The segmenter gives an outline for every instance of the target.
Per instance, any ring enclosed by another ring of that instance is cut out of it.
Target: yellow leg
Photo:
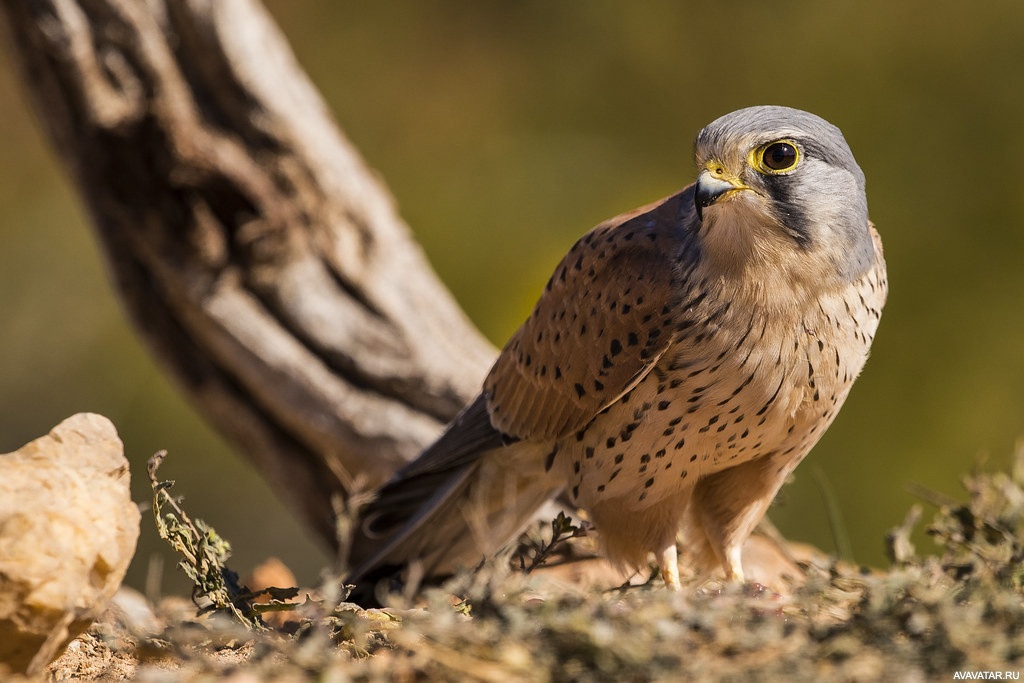
[[[662,579],[663,579],[667,588],[671,590],[680,590],[681,586],[678,569],[678,555],[675,543],[673,542],[657,554],[657,561]]]
[[[745,579],[742,563],[742,545],[735,544],[725,550],[724,567],[727,581],[741,585]]]

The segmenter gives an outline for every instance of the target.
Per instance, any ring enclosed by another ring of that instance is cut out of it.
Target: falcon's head
[[[852,280],[865,271],[875,259],[869,225],[864,176],[840,130],[822,118],[800,110],[778,106],[758,106],[738,110],[713,121],[698,134],[694,147],[699,174],[693,195],[700,224],[696,229],[705,254],[727,270],[749,271],[749,267],[784,269],[790,277]]]

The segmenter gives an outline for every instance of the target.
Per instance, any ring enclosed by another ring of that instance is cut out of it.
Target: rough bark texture
[[[155,353],[211,423],[227,435],[326,542],[335,542],[332,507],[336,496],[374,485],[421,449],[474,393],[494,353],[438,281],[383,188],[339,131],[265,10],[254,0],[1,0],[11,44],[40,119],[85,203],[127,311]]]

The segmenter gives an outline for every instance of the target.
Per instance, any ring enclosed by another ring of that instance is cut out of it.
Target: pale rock
[[[69,417],[49,433],[12,453],[0,455],[0,675],[5,668],[16,673],[37,673],[61,653],[71,640],[84,631],[102,612],[119,587],[135,551],[139,530],[140,508],[131,501],[129,467],[113,423],[100,415],[84,413]]]

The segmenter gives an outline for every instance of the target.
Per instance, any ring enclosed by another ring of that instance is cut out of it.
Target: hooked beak
[[[723,177],[706,168],[699,173],[696,184],[694,198],[696,210],[699,218],[703,220],[703,209],[715,203],[724,196],[732,192],[747,189],[738,179]]]

